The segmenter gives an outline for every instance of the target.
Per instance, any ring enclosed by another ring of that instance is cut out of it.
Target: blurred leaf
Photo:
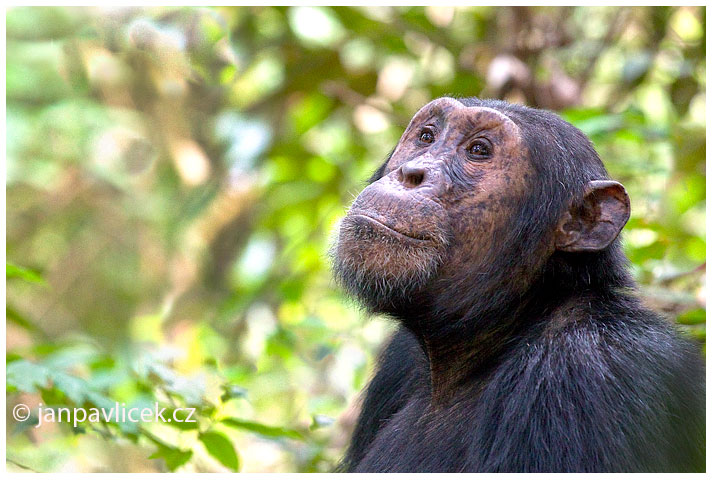
[[[312,418],[312,423],[309,428],[313,430],[330,426],[335,422],[335,419],[326,415],[320,414],[315,414]]]
[[[23,392],[32,393],[36,392],[38,387],[42,387],[46,386],[50,377],[50,371],[43,366],[24,360],[18,360],[7,365],[6,370],[6,382],[8,387],[12,387]]]
[[[228,426],[252,432],[270,438],[281,437],[285,437],[294,439],[303,440],[304,438],[302,434],[296,430],[280,427],[269,426],[254,422],[231,417],[220,420],[220,422]]]
[[[52,372],[51,377],[54,386],[71,400],[74,404],[79,405],[83,404],[88,392],[88,388],[86,382],[82,379],[59,372]]]
[[[70,343],[63,345],[59,348],[47,353],[42,363],[54,371],[61,369],[66,369],[79,365],[85,365],[100,358],[100,354],[96,346],[87,343],[79,342],[77,343]]]
[[[9,279],[15,278],[19,278],[28,282],[33,283],[39,283],[45,285],[47,284],[39,272],[26,268],[15,265],[10,263],[6,263],[6,278]]]
[[[230,469],[237,472],[239,468],[239,460],[231,441],[222,433],[215,431],[208,431],[199,435],[199,439],[203,444],[208,452],[222,464]]]
[[[151,455],[147,458],[153,459],[158,458],[165,460],[166,465],[170,471],[174,471],[181,466],[188,462],[194,453],[190,450],[183,450],[166,445],[155,441],[158,447],[158,449]]]
[[[691,310],[682,314],[677,317],[677,322],[684,325],[695,325],[704,324],[706,320],[706,310],[702,308],[699,309]]]
[[[224,393],[221,396],[221,401],[226,402],[232,399],[239,398],[247,398],[247,391],[246,389],[236,385],[223,385],[222,388]]]
[[[23,315],[10,305],[6,305],[6,317],[8,321],[29,331],[34,332],[38,331],[38,329],[28,318]]]
[[[149,379],[153,381],[158,381],[162,384],[168,392],[179,396],[189,405],[194,406],[199,406],[202,402],[205,385],[199,377],[191,378],[185,377],[178,374],[173,370],[166,366],[158,362],[152,362],[148,364]]]

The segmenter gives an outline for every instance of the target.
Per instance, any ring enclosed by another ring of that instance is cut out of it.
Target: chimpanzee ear
[[[557,249],[569,252],[588,252],[597,251],[605,248],[612,243],[630,217],[630,204],[628,195],[624,187],[616,181],[604,180],[589,181],[581,202],[574,206],[563,217],[560,221],[555,234],[555,245]]]

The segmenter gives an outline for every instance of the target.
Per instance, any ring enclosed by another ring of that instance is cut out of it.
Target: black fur
[[[492,255],[494,262],[488,272],[470,272],[458,283],[435,288],[433,297],[414,299],[413,307],[394,315],[402,325],[381,355],[376,372],[365,393],[362,410],[340,470],[392,472],[500,472],[705,471],[704,369],[697,346],[679,336],[671,324],[640,305],[619,241],[596,253],[554,253],[549,259],[533,258],[540,242],[591,180],[608,178],[605,169],[586,136],[554,114],[493,100],[459,99],[464,105],[493,107],[509,116],[523,131],[537,176],[531,198],[520,207]],[[459,386],[448,403],[431,409],[431,374],[420,328],[429,328],[428,334],[462,348],[471,348],[468,382]],[[370,181],[378,180],[384,174],[384,163]],[[526,289],[516,283],[526,277]]]

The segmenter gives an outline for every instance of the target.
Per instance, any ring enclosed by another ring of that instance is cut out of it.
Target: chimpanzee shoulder
[[[414,335],[405,328],[399,327],[378,356],[377,369],[362,395],[361,410],[352,435],[350,446],[339,468],[340,471],[352,471],[356,469],[377,433],[389,420],[397,412],[404,406],[415,391],[429,388],[428,369],[427,361]]]
[[[469,469],[480,471],[656,472],[661,471],[700,471],[705,465],[704,438],[705,420],[701,387],[704,382],[704,369],[695,345],[677,334],[670,322],[639,306],[637,300],[624,297],[613,302],[584,298],[577,304],[567,305],[552,314],[541,330],[522,339],[521,343],[489,378],[473,412],[476,419],[468,458],[476,459]]]

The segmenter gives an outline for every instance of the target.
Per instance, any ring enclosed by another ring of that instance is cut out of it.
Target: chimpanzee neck
[[[448,345],[438,342],[432,342],[424,337],[422,341],[429,363],[430,369],[431,391],[432,405],[437,406],[446,405],[457,397],[459,393],[470,393],[475,391],[480,383],[497,364],[502,356],[508,349],[508,339],[517,338],[517,331],[513,324],[509,324],[507,329],[493,330],[478,333],[468,339]]]
[[[421,307],[418,313],[411,311],[408,317],[402,316],[404,325],[416,335],[428,359],[430,368],[432,402],[434,406],[446,404],[459,392],[469,392],[497,365],[501,356],[535,325],[531,320],[534,314],[531,308],[532,302],[525,300],[533,297],[529,294],[524,295],[513,295],[508,302],[502,295],[503,303],[496,305],[492,302],[470,309],[468,313],[459,315]]]
[[[502,277],[497,279],[498,289],[491,289],[483,284],[481,293],[472,296],[477,301],[461,311],[446,311],[436,306],[444,302],[436,297],[432,304],[420,304],[401,317],[403,322],[419,339],[430,364],[432,399],[434,405],[446,404],[460,393],[468,393],[477,390],[479,384],[499,363],[504,354],[527,339],[537,335],[549,316],[569,301],[586,306],[590,301],[577,301],[585,297],[589,299],[598,298],[604,301],[611,296],[611,289],[630,286],[630,280],[622,263],[609,260],[619,255],[615,250],[601,259],[601,266],[578,272],[571,261],[564,266],[558,256],[554,256],[537,273],[530,276],[527,284],[509,282]],[[563,269],[569,273],[567,282],[561,282],[565,275]],[[454,297],[454,292],[445,292]]]

